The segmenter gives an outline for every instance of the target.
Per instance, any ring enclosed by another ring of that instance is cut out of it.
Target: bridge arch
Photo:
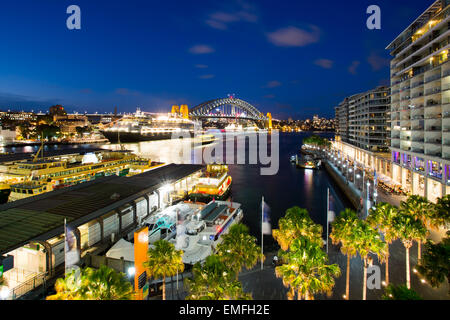
[[[190,110],[190,116],[199,118],[206,117],[211,117],[213,116],[218,118],[222,117],[226,118],[235,117],[239,117],[247,119],[258,120],[267,120],[263,113],[262,113],[255,107],[249,103],[243,100],[235,98],[221,98],[213,100],[207,101],[195,107]],[[220,114],[215,111],[218,109],[224,108],[226,106],[232,106],[236,108],[234,114],[230,114],[224,113]]]

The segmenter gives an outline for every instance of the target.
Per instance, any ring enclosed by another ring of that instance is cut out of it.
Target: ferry
[[[197,202],[207,203],[214,199],[217,200],[225,200],[229,197],[231,193],[231,189],[232,179],[230,175],[228,175],[228,166],[221,164],[209,164],[206,169],[198,179],[198,182],[192,189],[189,193],[188,198],[189,200]]]
[[[194,206],[194,213],[190,214],[184,221],[180,221],[177,227],[176,239],[169,240],[176,245],[177,250],[183,250],[183,261],[185,264],[192,265],[198,262],[203,262],[209,256],[215,253],[217,246],[223,240],[222,236],[228,233],[231,226],[241,221],[243,217],[243,212],[239,203],[223,201],[213,201],[206,205],[200,206],[191,203],[190,206]],[[195,210],[195,206],[199,207]]]
[[[305,156],[304,159],[304,160],[298,162],[297,165],[298,168],[315,170],[316,169],[320,169],[322,163],[321,160],[317,160],[311,159],[313,158],[309,156]]]
[[[6,166],[6,172],[2,173],[2,183],[10,186],[9,202],[40,194],[54,190],[93,180],[100,177],[114,175],[123,176],[132,175],[144,172],[163,165],[162,163],[153,162],[141,159],[135,155],[128,151],[115,151],[107,150],[84,154],[73,154],[66,156],[60,156],[38,159],[39,154],[43,148],[41,147],[33,159],[22,160]]]
[[[99,131],[112,143],[127,142],[136,142],[158,140],[171,139],[173,135],[179,136],[188,135],[192,137],[194,133],[194,121],[177,116],[169,113],[167,116],[156,116],[145,113],[138,109],[133,115],[127,115],[115,122],[109,127],[105,128]]]

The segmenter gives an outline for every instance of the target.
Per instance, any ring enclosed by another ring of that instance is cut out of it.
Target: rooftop
[[[32,241],[46,240],[63,233],[64,218],[73,227],[77,227],[109,212],[146,194],[154,191],[167,183],[174,182],[202,169],[203,165],[179,165],[172,164],[130,177],[119,177],[115,176],[100,178],[93,181],[5,204],[0,206],[0,255],[22,246]]]

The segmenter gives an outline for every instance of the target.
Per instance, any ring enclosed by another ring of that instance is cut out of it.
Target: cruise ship
[[[171,139],[172,135],[177,134],[188,134],[192,137],[194,133],[194,126],[195,122],[177,115],[169,113],[166,115],[155,115],[143,112],[138,108],[134,114],[125,116],[116,122],[112,123],[110,127],[105,128],[99,131],[112,143],[119,143],[121,142],[128,143],[157,140]]]

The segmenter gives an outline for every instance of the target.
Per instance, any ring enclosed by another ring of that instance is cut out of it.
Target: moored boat
[[[208,203],[213,199],[218,200],[225,200],[229,197],[231,193],[231,189],[232,179],[230,175],[228,175],[228,166],[221,164],[210,164],[198,179],[198,183],[193,187],[188,196],[189,200],[197,202]]]

